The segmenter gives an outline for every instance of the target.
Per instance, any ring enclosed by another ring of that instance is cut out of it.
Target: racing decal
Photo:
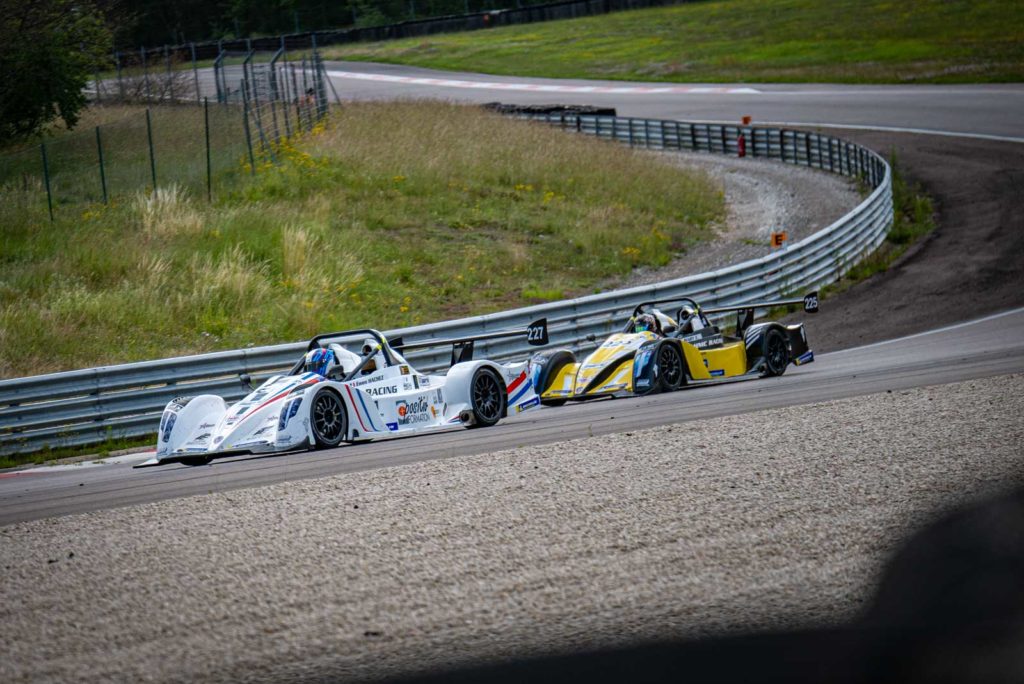
[[[347,385],[344,386],[349,395],[352,407],[362,428],[364,432],[368,431],[368,430],[363,420],[363,418],[356,404],[354,395],[351,388]]]
[[[724,376],[725,375],[725,371],[721,369],[717,370],[710,370],[710,375],[716,377]]]
[[[410,374],[410,370],[409,366],[404,365],[400,365],[400,371],[401,375],[408,375]]]
[[[510,396],[509,403],[515,404],[534,387],[532,379],[527,379],[527,375],[524,370],[508,387],[508,392]]]
[[[724,337],[719,333],[704,338],[703,333],[698,332],[680,338],[698,349],[703,349],[715,346],[720,346],[724,344]]]
[[[394,422],[390,422],[385,424],[388,430],[391,431],[397,431],[398,429],[398,423]]]
[[[373,396],[380,396],[385,395],[396,394],[400,391],[397,385],[392,385],[390,386],[384,386],[372,388],[368,388],[363,391]]]
[[[420,377],[415,375],[413,380],[418,382],[418,386],[423,387],[430,387],[431,383],[429,376],[424,376]]]
[[[377,372],[372,375],[358,379],[350,381],[346,383],[354,387],[360,387],[377,382],[381,381],[385,379],[385,374],[382,372]]]
[[[287,385],[273,396],[254,408],[246,412],[246,415],[242,416],[243,408],[242,404],[237,408],[234,416],[225,423],[229,425],[243,420],[262,408],[275,401],[282,398],[293,391],[303,387],[310,386],[325,381],[324,377],[311,373],[303,376],[296,382]],[[248,404],[243,407],[247,410],[251,404]]]
[[[799,366],[804,364],[809,363],[814,361],[814,356],[813,351],[807,351],[796,359],[794,360],[794,364]]]
[[[400,401],[395,404],[399,425],[409,425],[428,422],[432,421],[431,406],[424,397],[419,397],[409,401]]]

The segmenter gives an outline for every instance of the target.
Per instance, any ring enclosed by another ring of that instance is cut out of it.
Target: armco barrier
[[[747,154],[861,178],[873,189],[868,198],[832,225],[782,250],[720,270],[664,282],[504,312],[384,332],[410,340],[441,338],[520,327],[541,316],[547,317],[552,345],[578,349],[592,345],[592,340],[616,330],[639,300],[687,295],[710,307],[793,294],[832,282],[883,241],[893,221],[891,167],[871,150],[830,136],[785,129],[597,116],[550,114],[530,117],[573,131],[658,150],[689,150],[736,155],[738,136],[744,135]],[[175,396],[212,392],[234,401],[247,392],[238,376],[248,374],[257,382],[268,375],[286,370],[305,350],[306,342],[74,371],[0,382],[0,455],[46,448],[97,443],[111,437],[153,434],[164,404]],[[522,338],[478,344],[479,355],[498,359],[523,358],[533,350]],[[439,348],[410,353],[410,361],[423,371],[445,368],[451,349]]]

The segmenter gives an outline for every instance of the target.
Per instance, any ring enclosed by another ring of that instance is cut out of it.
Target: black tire
[[[328,448],[337,446],[343,441],[347,434],[347,412],[341,399],[332,389],[322,388],[317,391],[312,400],[310,411],[310,416],[316,448]]]
[[[481,367],[474,373],[470,386],[470,394],[471,406],[475,421],[470,427],[489,427],[494,425],[506,414],[507,396],[505,387],[498,375],[491,368]]]
[[[762,373],[762,377],[780,376],[784,374],[790,362],[790,355],[788,342],[785,335],[778,328],[771,328],[766,331],[762,341],[762,349],[764,364],[764,369]]]
[[[213,456],[190,456],[180,459],[180,462],[184,465],[192,467],[208,465],[213,460]]]
[[[685,384],[685,366],[679,345],[669,342],[663,342],[659,347],[657,353],[658,377],[657,382],[659,390],[664,392],[677,390]]]

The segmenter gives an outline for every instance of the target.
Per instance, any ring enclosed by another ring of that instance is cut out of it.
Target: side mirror
[[[250,390],[254,389],[252,382],[251,375],[243,373],[238,376],[240,382]]]

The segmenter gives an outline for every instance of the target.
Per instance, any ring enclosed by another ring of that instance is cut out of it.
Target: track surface
[[[1015,194],[1024,164],[1024,122],[1017,114],[1024,103],[1024,85],[947,87],[821,86],[716,86],[705,88],[612,82],[558,81],[446,73],[384,65],[330,63],[327,68],[336,89],[347,99],[429,97],[473,102],[574,103],[616,106],[620,115],[734,121],[751,114],[756,122],[930,130],[943,136],[849,130],[840,135],[910,151],[910,172],[939,194],[941,225],[937,235],[879,281],[873,279],[826,305],[818,319],[809,318],[810,341],[820,349],[837,349],[852,339],[862,343],[915,332],[1024,304],[1024,287],[1020,276],[1021,214]],[[195,469],[179,466],[137,471],[123,464],[0,473],[0,524],[198,494],[490,451],[497,447],[555,443],[571,438],[879,392],[1024,371],[1024,309],[997,318],[875,346],[822,355],[814,365],[791,370],[784,378],[719,386],[648,398],[596,402],[528,413],[486,430],[465,430],[366,444],[330,451],[270,457],[236,457]]]
[[[565,440],[660,425],[874,393],[1024,371],[1024,309],[968,324],[871,346],[823,355],[812,365],[793,369],[781,378],[741,382],[648,397],[597,401],[529,412],[484,430],[455,430],[448,432],[368,443],[317,452],[304,452],[280,456],[240,457],[215,461],[210,466],[195,468],[177,465],[136,471],[128,464],[70,468],[47,473],[37,469],[0,479],[0,525],[63,514],[79,513],[170,498],[390,466],[432,459],[492,452],[495,448],[556,443]]]

